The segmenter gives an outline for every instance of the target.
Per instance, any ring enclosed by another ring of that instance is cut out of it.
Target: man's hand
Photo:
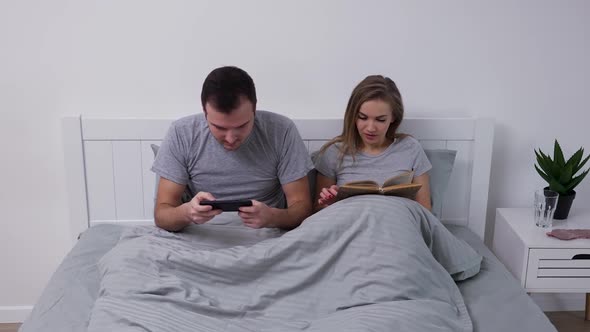
[[[319,195],[318,203],[319,207],[323,208],[328,206],[332,204],[336,201],[336,197],[339,189],[337,185],[330,185],[332,186],[326,188],[322,188],[322,189]]]
[[[252,200],[252,206],[246,207],[240,207],[238,214],[242,220],[245,226],[253,228],[274,227],[270,225],[273,218],[273,214],[272,209],[265,204],[256,200]]]
[[[209,205],[200,205],[199,203],[204,200],[215,200],[214,196],[207,192],[199,192],[190,202],[186,203],[187,209],[186,213],[188,218],[192,223],[201,224],[206,223],[214,217],[222,212],[222,210],[213,210],[213,207]]]
[[[309,191],[309,185],[307,176],[301,177],[303,178],[281,185],[287,201],[287,208],[274,208],[256,200],[252,200],[252,206],[246,207],[240,207],[238,214],[245,226],[258,229],[263,227],[272,228],[280,228],[286,230],[293,229],[300,225],[303,220],[311,214],[311,201]]]

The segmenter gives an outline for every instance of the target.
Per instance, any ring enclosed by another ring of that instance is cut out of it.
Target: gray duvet
[[[88,331],[393,331],[471,331],[473,326],[461,294],[453,278],[465,278],[477,273],[482,258],[470,246],[455,237],[431,214],[414,202],[405,199],[376,196],[359,196],[342,201],[310,217],[298,228],[282,235],[271,230],[258,230],[250,240],[229,248],[204,226],[184,233],[171,233],[152,227],[136,227],[125,231],[117,245],[103,257],[98,266],[101,278],[99,295],[91,312]],[[222,227],[216,227],[215,232],[223,232]]]

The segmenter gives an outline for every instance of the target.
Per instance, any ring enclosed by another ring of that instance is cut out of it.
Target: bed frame
[[[149,170],[154,159],[150,145],[161,141],[173,119],[165,118],[95,118],[80,116],[62,117],[63,138],[72,239],[89,227],[101,223],[136,224],[153,223],[153,211],[155,192],[155,174]],[[457,156],[443,205],[441,220],[445,223],[467,226],[483,240],[486,228],[486,218],[493,138],[493,123],[492,119],[474,118],[406,118],[400,128],[400,132],[409,133],[419,140],[425,149],[457,149]],[[293,119],[310,152],[318,150],[324,142],[341,133],[342,119]]]

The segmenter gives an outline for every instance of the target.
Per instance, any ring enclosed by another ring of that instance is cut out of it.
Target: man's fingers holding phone
[[[240,207],[238,214],[246,226],[253,228],[259,228],[268,227],[271,219],[271,209],[265,204],[256,200],[252,200],[252,206]]]
[[[189,203],[189,219],[194,223],[201,224],[206,222],[210,220],[217,215],[219,215],[222,211],[218,210],[214,210],[211,206],[205,205],[201,205],[200,202],[206,200],[215,200],[215,197],[211,193],[205,192],[199,192]]]

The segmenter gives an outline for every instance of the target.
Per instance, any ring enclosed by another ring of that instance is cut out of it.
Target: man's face
[[[219,143],[228,151],[236,150],[251,133],[254,123],[254,116],[255,112],[253,104],[246,97],[241,97],[238,106],[228,114],[220,112],[207,102],[205,106],[205,112],[210,131]]]

